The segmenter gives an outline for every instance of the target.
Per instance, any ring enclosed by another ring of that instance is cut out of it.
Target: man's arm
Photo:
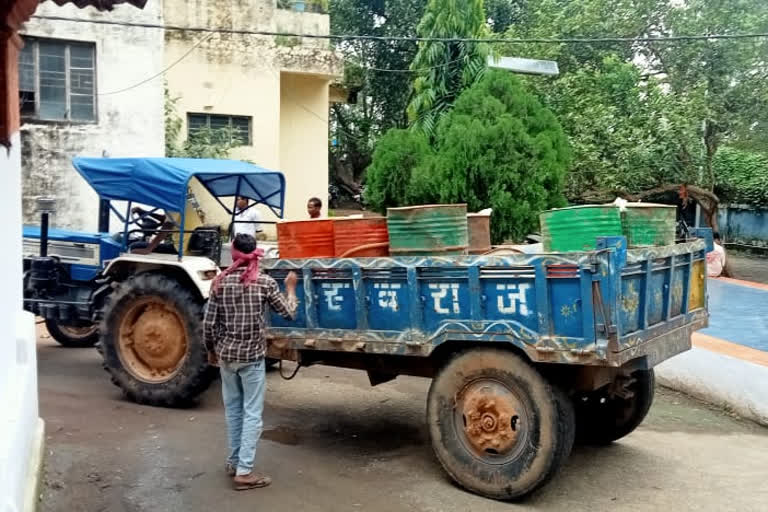
[[[215,353],[218,332],[217,327],[217,321],[219,320],[220,308],[220,299],[217,293],[211,293],[208,302],[204,317],[203,326],[203,340],[208,353]]]
[[[176,226],[172,221],[169,221],[164,223],[161,227],[161,232],[154,235],[149,244],[146,248],[142,248],[131,251],[136,254],[149,254],[153,252],[171,233]]]
[[[132,208],[132,212],[141,215],[146,215],[151,217],[161,223],[165,222],[166,218],[165,214],[150,211],[146,211],[140,207],[136,206]]]
[[[298,304],[298,300],[295,291],[297,280],[296,272],[290,272],[285,279],[286,293],[287,297],[281,293],[277,284],[274,280],[270,280],[271,282],[268,292],[267,297],[268,302],[275,311],[286,319],[294,319]]]

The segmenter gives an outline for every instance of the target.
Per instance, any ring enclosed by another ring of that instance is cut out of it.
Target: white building
[[[35,210],[35,198],[44,194],[57,197],[57,211],[52,222],[56,227],[96,231],[98,223],[98,197],[71,166],[73,156],[164,156],[164,111],[163,102],[164,34],[162,29],[121,26],[115,23],[125,22],[163,24],[163,2],[151,0],[142,9],[126,4],[116,6],[110,12],[99,12],[93,6],[80,9],[71,4],[60,6],[52,1],[42,2],[34,15],[103,20],[111,24],[100,24],[32,18],[22,32],[25,44],[20,56],[19,77],[22,122],[21,134],[22,152],[23,221],[27,224],[39,224]]]

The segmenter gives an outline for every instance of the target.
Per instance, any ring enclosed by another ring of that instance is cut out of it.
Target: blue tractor
[[[222,237],[220,226],[205,225],[190,193],[192,183],[202,186],[235,222],[236,197],[248,197],[250,206],[265,205],[279,217],[283,215],[285,181],[282,174],[239,161],[195,159],[145,158],[74,158],[74,167],[97,193],[101,201],[99,232],[89,233],[49,228],[49,217],[54,208],[52,200],[40,200],[41,226],[24,226],[24,308],[44,319],[50,335],[66,347],[87,347],[98,343],[112,381],[133,401],[150,405],[173,406],[187,404],[209,385],[211,377],[201,336],[202,311],[221,261]],[[119,232],[109,232],[110,212],[122,221]]]

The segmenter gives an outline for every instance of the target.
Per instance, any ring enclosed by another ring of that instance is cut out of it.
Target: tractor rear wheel
[[[143,273],[135,276],[122,283],[108,299],[103,311],[100,350],[103,356],[105,370],[110,373],[113,382],[132,400],[142,404],[161,406],[185,406],[191,404],[197,396],[209,386],[212,372],[208,371],[206,351],[202,339],[202,301],[176,280],[157,273]]]
[[[94,324],[87,326],[78,327],[61,325],[54,320],[46,319],[45,322],[46,328],[51,337],[57,341],[62,346],[70,348],[83,348],[92,347],[99,339],[98,325]]]

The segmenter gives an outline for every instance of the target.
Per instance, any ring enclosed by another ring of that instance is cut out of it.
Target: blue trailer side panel
[[[701,300],[689,308],[690,297],[705,293],[701,275],[692,273],[693,265],[703,265],[705,255],[702,241],[657,248],[626,250],[626,241],[622,237],[601,240],[599,250],[583,253],[495,256],[416,257],[338,259],[264,260],[263,268],[280,282],[290,270],[300,271],[304,277],[297,294],[303,299],[298,317],[293,322],[273,317],[268,337],[283,340],[282,345],[301,350],[364,351],[372,353],[426,356],[444,342],[498,342],[515,344],[535,361],[601,365],[617,365],[644,354],[637,348],[669,334],[675,342],[655,348],[648,360],[653,364],[690,347],[690,332],[705,325],[708,316]],[[306,339],[314,340],[309,349],[303,344]]]

